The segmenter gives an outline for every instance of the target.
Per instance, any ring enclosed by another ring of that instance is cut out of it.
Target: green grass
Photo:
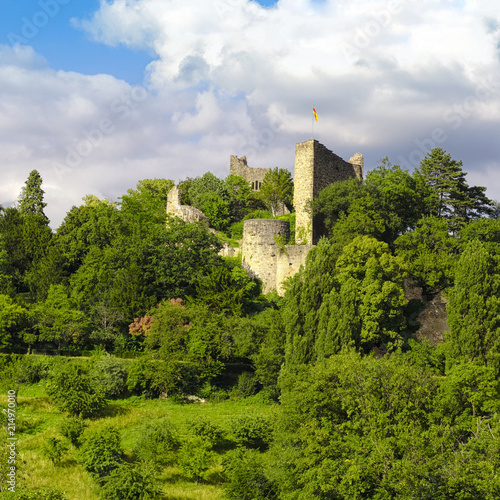
[[[59,433],[59,428],[66,415],[57,409],[45,392],[44,383],[31,385],[19,389],[17,415],[18,487],[32,489],[47,487],[62,490],[69,500],[99,500],[99,488],[78,462],[78,449],[69,450],[60,463],[55,466],[43,455],[42,448],[47,438],[53,436],[62,437]],[[260,403],[258,397],[242,400],[232,399],[219,403],[197,404],[180,404],[167,400],[145,400],[133,397],[112,402],[99,418],[88,420],[89,428],[97,429],[107,424],[112,424],[120,430],[122,441],[128,459],[133,459],[132,451],[138,438],[140,427],[149,420],[166,417],[176,430],[181,442],[189,437],[189,421],[201,418],[208,420],[228,431],[232,419],[253,414],[273,418],[279,406]],[[176,465],[163,468],[157,476],[166,500],[222,500],[226,498],[222,484],[222,456],[232,445],[228,442],[228,446],[223,446],[218,449],[217,459],[208,474],[205,482],[197,484],[187,479]],[[6,395],[0,398],[0,407],[4,408],[7,402]]]

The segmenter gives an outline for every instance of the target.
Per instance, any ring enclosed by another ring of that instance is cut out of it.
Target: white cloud
[[[46,184],[49,216],[58,224],[68,209],[87,193],[100,192],[115,198],[146,176],[178,179],[211,170],[221,176],[227,174],[230,154],[247,155],[251,166],[293,166],[294,143],[312,137],[311,107],[315,105],[321,121],[313,126],[315,137],[344,158],[362,151],[368,170],[385,156],[408,167],[433,144],[448,150],[456,159],[462,159],[471,179],[479,179],[490,186],[489,196],[500,199],[499,182],[491,178],[500,165],[498,144],[500,91],[500,11],[495,0],[472,1],[418,0],[401,1],[345,0],[314,2],[307,0],[280,0],[275,8],[266,9],[249,0],[169,0],[117,0],[110,4],[102,0],[100,9],[91,20],[73,22],[96,40],[111,45],[124,44],[132,48],[147,48],[158,56],[145,72],[148,92],[107,75],[89,76],[52,70],[28,47],[0,47],[0,152],[5,181],[0,187],[0,200],[12,200],[31,169],[39,169]]]

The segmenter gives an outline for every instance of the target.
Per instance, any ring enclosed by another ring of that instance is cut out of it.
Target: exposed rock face
[[[434,346],[440,343],[444,342],[444,333],[450,330],[447,321],[447,312],[446,308],[447,302],[442,293],[440,292],[430,296],[424,296],[421,288],[408,281],[405,284],[405,298],[410,301],[410,307],[414,312],[410,321],[416,329],[415,335],[418,340],[428,339]]]

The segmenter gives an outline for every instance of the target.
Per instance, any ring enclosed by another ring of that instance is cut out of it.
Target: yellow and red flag
[[[316,111],[314,107],[313,106],[313,111],[314,117],[316,121],[317,123],[318,121],[318,116]]]

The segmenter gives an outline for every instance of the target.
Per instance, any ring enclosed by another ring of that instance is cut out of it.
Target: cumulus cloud
[[[499,166],[500,53],[500,11],[495,0],[323,0],[281,0],[271,9],[249,0],[169,0],[102,0],[100,9],[87,20],[73,20],[73,24],[100,43],[149,50],[156,58],[145,70],[144,86],[134,87],[109,75],[86,75],[54,71],[29,47],[0,47],[0,89],[7,98],[0,102],[0,139],[3,165],[13,165],[0,189],[0,200],[11,201],[32,168],[38,168],[44,177],[51,216],[58,221],[81,196],[93,192],[116,198],[143,177],[180,178],[199,175],[208,170],[224,177],[228,172],[229,154],[248,155],[249,165],[293,167],[294,143],[314,137],[345,158],[358,151],[364,153],[366,169],[374,168],[383,156],[411,170],[431,147],[440,146],[463,162],[470,178],[490,187],[489,196],[500,199],[500,187],[493,177]],[[320,121],[312,127],[312,105],[318,110]]]

